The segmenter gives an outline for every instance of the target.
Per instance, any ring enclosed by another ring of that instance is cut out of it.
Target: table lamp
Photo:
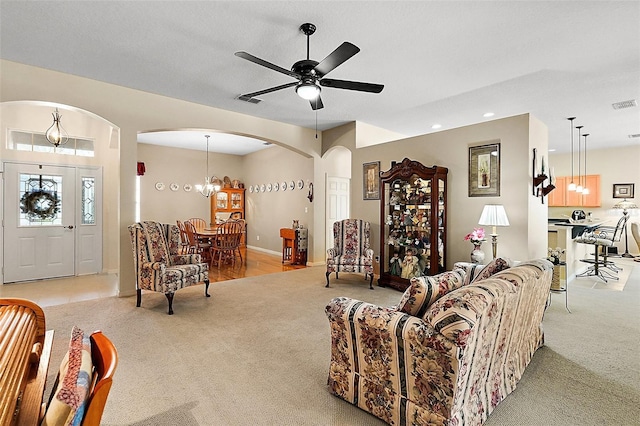
[[[491,232],[492,241],[493,257],[495,260],[497,253],[497,239],[498,235],[496,229],[497,226],[509,226],[509,221],[504,208],[503,205],[488,204],[490,205],[485,205],[478,223],[481,225],[492,226],[492,234]]]
[[[628,209],[636,209],[639,207],[633,202],[626,199],[617,203],[612,207],[615,209],[623,209],[623,215],[627,220],[625,220],[624,234],[625,236],[625,252],[620,256],[627,258],[633,258],[634,256],[629,253],[628,248],[628,243],[627,226],[628,218],[627,218],[629,214]]]

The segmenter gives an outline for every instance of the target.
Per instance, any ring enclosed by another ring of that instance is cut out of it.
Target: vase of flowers
[[[565,252],[565,250],[559,247],[554,248],[548,248],[548,255],[547,259],[553,263],[554,267],[552,277],[551,290],[561,291],[563,290],[560,280],[561,270],[561,266],[565,263],[561,261],[561,257]]]
[[[467,234],[464,238],[465,241],[470,241],[473,245],[473,249],[470,256],[473,263],[477,263],[481,264],[485,259],[485,255],[481,248],[482,244],[485,240],[485,232],[483,228],[475,228],[471,233]]]

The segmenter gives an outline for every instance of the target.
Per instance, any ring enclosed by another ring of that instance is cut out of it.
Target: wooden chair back
[[[115,371],[118,363],[118,353],[113,343],[100,331],[96,331],[90,335],[92,356],[94,367],[92,390],[87,401],[87,408],[81,424],[84,426],[99,426],[106,402],[112,385],[113,377]]]
[[[201,229],[207,227],[207,224],[205,220],[201,218],[191,218],[187,220],[192,223],[195,227],[196,229],[200,228]]]
[[[179,220],[176,221],[180,234],[182,253],[187,253],[189,250],[189,239],[184,223]]]
[[[234,260],[237,252],[242,260],[242,256],[239,249],[244,227],[243,220],[229,220],[218,225],[216,236],[213,240],[213,258],[217,257],[218,267],[222,262],[223,258]]]

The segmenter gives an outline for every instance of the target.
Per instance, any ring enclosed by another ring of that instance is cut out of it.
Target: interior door
[[[75,275],[75,168],[70,167],[7,163],[5,168],[4,191],[4,279],[5,283]]]
[[[350,190],[350,179],[346,178],[328,176],[326,186],[327,190],[326,201],[326,249],[333,247],[333,224],[337,221],[349,218],[350,212],[349,208]]]

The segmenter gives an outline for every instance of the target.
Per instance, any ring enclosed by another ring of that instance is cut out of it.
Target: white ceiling
[[[207,148],[207,140],[206,135],[210,136],[208,140],[208,148],[209,152],[237,155],[244,155],[261,150],[273,145],[267,142],[253,138],[221,132],[213,132],[209,130],[199,130],[179,130],[150,132],[138,133],[137,142],[163,146],[205,151]]]
[[[589,133],[589,149],[639,144],[640,138],[628,138],[629,134],[640,134],[640,106],[614,111],[612,103],[640,98],[640,1],[284,1],[167,1],[163,2],[121,1],[1,1],[0,6],[0,57],[6,59],[246,114],[308,127],[324,130],[356,119],[409,136],[434,132],[431,125],[440,124],[442,130],[529,112],[548,125],[551,149],[570,151],[569,116],[577,116],[575,124],[584,126],[583,132]],[[306,56],[306,38],[297,28],[306,21],[318,26],[310,40],[311,58],[320,61],[344,41],[351,41],[362,51],[330,73],[330,78],[385,84],[382,94],[373,94],[326,88],[321,92],[325,107],[316,115],[292,88],[260,96],[262,103],[252,104],[237,100],[236,96],[294,81],[289,77],[234,56],[234,51],[245,51],[287,69]],[[193,145],[206,146],[202,133],[195,133]],[[483,118],[485,112],[494,112],[493,118]]]

